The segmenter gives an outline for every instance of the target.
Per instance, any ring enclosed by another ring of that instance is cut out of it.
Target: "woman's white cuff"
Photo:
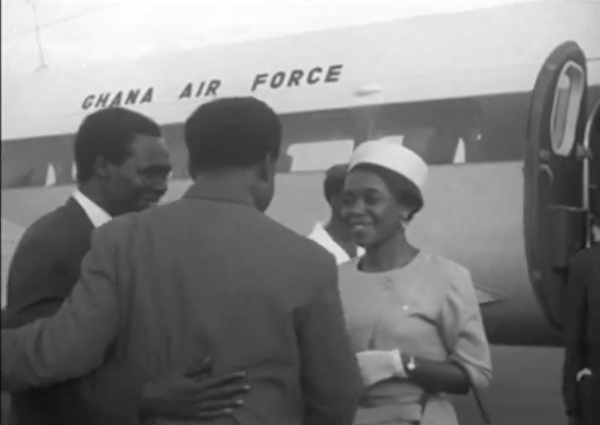
[[[390,351],[390,354],[394,371],[394,375],[395,377],[406,378],[407,376],[402,360],[400,353],[401,352],[397,349]]]

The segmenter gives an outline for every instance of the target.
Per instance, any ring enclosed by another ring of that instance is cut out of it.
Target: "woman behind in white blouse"
[[[367,250],[362,258],[352,260],[340,266],[340,289],[349,333],[354,346],[365,385],[365,389],[355,421],[357,425],[458,425],[454,409],[443,393],[467,394],[471,384],[479,389],[488,387],[492,374],[490,353],[473,284],[468,270],[452,261],[421,251],[406,239],[406,227],[423,206],[422,187],[426,178],[427,166],[417,154],[399,144],[386,141],[375,141],[362,143],[353,153],[346,182],[343,215],[351,227],[352,235],[357,244]]]

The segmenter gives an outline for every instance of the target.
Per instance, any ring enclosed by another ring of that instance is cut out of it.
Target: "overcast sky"
[[[204,45],[224,43],[392,19],[399,17],[469,9],[523,1],[558,1],[552,0],[366,0],[359,1],[343,0],[175,0],[168,1],[138,0],[36,0],[2,0],[2,68],[3,86],[16,76],[35,72],[42,62],[36,38],[33,2],[36,9],[40,31],[40,40],[45,64],[51,69],[58,69],[91,66],[98,61],[132,59],[140,56],[196,48]]]

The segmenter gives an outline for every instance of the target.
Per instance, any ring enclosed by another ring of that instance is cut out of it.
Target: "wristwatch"
[[[407,361],[404,366],[407,372],[413,372],[416,368],[416,366],[415,357],[411,355],[408,357],[408,361]]]

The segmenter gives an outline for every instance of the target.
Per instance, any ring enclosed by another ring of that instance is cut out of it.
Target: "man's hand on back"
[[[238,372],[228,375],[216,377],[209,376],[212,365],[210,359],[205,359],[199,362],[193,362],[183,367],[177,368],[147,381],[143,389],[142,400],[142,415],[174,419],[207,419],[230,414],[236,408],[240,407],[243,403],[243,396],[251,389],[245,380],[245,372]]]

